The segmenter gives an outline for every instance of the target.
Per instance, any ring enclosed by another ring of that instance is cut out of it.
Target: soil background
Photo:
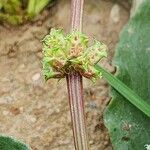
[[[41,71],[42,49],[41,40],[49,31],[52,27],[64,28],[65,32],[69,32],[70,20],[70,0],[57,0],[53,6],[42,12],[42,14],[36,17],[34,21],[18,27],[14,27],[7,25],[0,25],[0,133],[15,136],[30,145],[33,150],[74,150],[72,132],[71,127],[71,123],[65,79],[59,81],[52,79],[47,82],[44,81]],[[88,36],[93,37],[107,44],[109,48],[109,57],[102,62],[103,66],[113,73],[114,69],[111,65],[112,58],[114,53],[115,46],[118,41],[120,32],[123,26],[125,25],[129,18],[130,12],[130,6],[127,1],[107,0],[86,0],[85,3],[84,11],[83,32],[87,34]],[[91,81],[84,79],[84,95],[87,127],[91,150],[112,150],[112,148],[108,134],[103,122],[103,113],[107,104],[109,103],[110,98],[108,94],[108,86],[107,82],[100,78],[94,85]]]

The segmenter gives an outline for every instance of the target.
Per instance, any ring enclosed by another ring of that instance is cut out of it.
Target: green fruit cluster
[[[95,40],[93,45],[89,47],[89,40],[87,36],[80,32],[76,31],[74,31],[69,34],[68,33],[65,37],[63,30],[59,29],[51,29],[50,34],[46,35],[42,42],[43,42],[43,55],[44,53],[43,62],[43,72],[46,80],[50,79],[51,78],[63,78],[73,70],[77,71],[82,75],[87,78],[93,80],[102,75],[94,68],[94,65],[98,63],[102,58],[107,56],[106,49],[107,51],[107,49],[106,45],[100,42]]]

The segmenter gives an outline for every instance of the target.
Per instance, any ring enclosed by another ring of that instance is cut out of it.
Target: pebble
[[[49,114],[50,115],[51,115],[55,113],[55,114],[60,113],[60,109],[58,108],[51,108],[51,110],[50,108],[48,112]]]
[[[33,124],[34,123],[36,122],[36,119],[37,118],[34,117],[30,118],[30,120]]]
[[[24,109],[25,108],[21,107],[19,108],[21,113],[23,113]]]
[[[32,76],[32,81],[36,81],[40,79],[41,76],[40,73],[37,73]]]
[[[91,145],[94,144],[94,141],[90,140],[92,141],[89,141],[90,146]]]
[[[29,122],[34,123],[38,120],[32,115],[27,115],[26,118]]]
[[[106,146],[110,144],[109,143],[108,141],[104,141],[104,143],[102,143]]]
[[[110,17],[111,19],[114,23],[118,23],[120,18],[120,10],[119,5],[115,4],[112,8],[110,13]]]
[[[60,112],[60,109],[58,108],[56,108],[55,112],[58,113]]]
[[[0,104],[11,104],[14,100],[12,97],[8,96],[3,96],[1,97],[0,98]]]
[[[24,69],[25,68],[25,64],[21,64],[19,67],[19,69]]]
[[[97,104],[93,101],[91,101],[88,103],[88,107],[90,107],[92,109],[96,109],[97,108]]]
[[[9,113],[9,111],[6,111],[6,110],[2,112],[4,116],[7,116]]]

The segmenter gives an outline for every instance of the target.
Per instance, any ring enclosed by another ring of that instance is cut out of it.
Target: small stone
[[[88,107],[90,107],[92,109],[96,109],[97,108],[97,104],[93,101],[91,101],[88,103]]]
[[[2,112],[4,116],[7,116],[9,113],[9,111],[6,111],[6,110]]]
[[[35,123],[36,122],[36,118],[33,117],[30,119],[32,123]]]
[[[92,141],[89,141],[90,146],[91,145],[94,144],[94,141],[90,140]]]
[[[58,108],[54,111],[57,113],[61,112],[60,111],[60,109]]]
[[[26,118],[29,122],[34,123],[38,120],[32,115],[28,115],[27,117],[26,115]]]
[[[20,112],[23,113],[24,109],[23,107],[20,107]]]
[[[104,143],[102,143],[106,146],[110,144],[109,143],[108,141],[104,141]]]
[[[24,69],[25,68],[25,64],[21,64],[19,67],[19,69]]]
[[[14,100],[12,97],[8,96],[3,96],[1,97],[0,98],[0,104],[11,104]]]
[[[119,22],[120,16],[119,10],[120,11],[119,5],[115,4],[112,8],[110,13],[110,17],[113,22],[115,23]]]
[[[40,79],[41,76],[40,73],[37,73],[32,76],[32,81],[36,81]]]

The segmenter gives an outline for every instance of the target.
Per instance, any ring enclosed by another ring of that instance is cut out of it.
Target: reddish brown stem
[[[71,0],[71,29],[73,30],[82,31],[82,20],[83,8],[84,0]]]
[[[88,150],[88,141],[86,131],[85,119],[84,110],[83,93],[82,77],[81,76],[78,72],[74,71],[72,71],[67,77],[67,81],[69,96],[70,108],[72,120],[72,124],[73,128],[74,139],[75,149],[78,150]]]
[[[87,136],[86,129],[85,120],[84,109],[83,94],[83,90],[82,77],[79,72],[72,70],[67,76],[67,84],[69,97],[70,107],[71,116],[73,129],[74,141],[75,146],[75,150],[87,150],[89,149]],[[71,30],[75,30],[80,31],[82,30],[82,18],[83,6],[84,0],[72,0],[71,3]]]

